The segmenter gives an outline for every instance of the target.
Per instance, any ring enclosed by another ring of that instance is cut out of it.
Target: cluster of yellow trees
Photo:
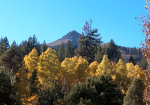
[[[117,64],[115,64],[108,59],[107,55],[104,55],[102,62],[99,65],[99,63],[95,61],[90,64],[87,63],[89,62],[85,59],[81,57],[77,58],[79,57],[76,56],[72,58],[65,58],[65,60],[61,62],[57,58],[55,50],[49,48],[39,56],[35,48],[29,53],[29,54],[24,57],[25,64],[29,71],[28,72],[28,77],[30,78],[34,70],[37,70],[37,75],[41,84],[45,84],[51,86],[51,81],[58,80],[60,80],[59,79],[63,81],[63,83],[70,86],[77,82],[82,82],[88,77],[93,76],[108,75],[112,76],[113,79],[116,84],[118,84],[118,86],[122,87],[122,89],[126,91],[128,85],[133,78],[139,78],[143,80],[144,82],[144,73],[142,69],[137,65],[134,66],[132,63],[126,63],[126,64],[120,59]]]
[[[95,61],[90,64],[89,64],[87,60],[81,57],[77,57],[77,56],[70,58],[65,58],[64,61],[60,62],[57,57],[56,54],[55,50],[49,48],[39,56],[35,48],[28,54],[24,58],[25,65],[28,70],[27,77],[30,78],[35,69],[37,71],[37,75],[39,82],[41,85],[45,85],[49,87],[51,87],[53,86],[53,82],[59,80],[65,87],[65,89],[69,89],[72,85],[78,82],[84,82],[84,80],[88,77],[94,77],[102,75],[110,75],[116,84],[121,88],[123,93],[125,93],[130,83],[133,78],[139,78],[143,80],[144,82],[144,71],[137,65],[134,66],[132,63],[124,63],[122,59],[119,60],[117,64],[115,64],[108,59],[107,55],[104,55],[101,63],[99,63],[96,61]]]

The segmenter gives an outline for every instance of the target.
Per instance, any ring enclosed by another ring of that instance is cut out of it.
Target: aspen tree
[[[111,77],[114,73],[114,68],[112,62],[108,59],[107,55],[104,55],[103,58],[102,62],[98,65],[98,67],[96,71],[96,76],[102,75],[106,76],[104,75],[110,75]]]
[[[48,86],[52,86],[52,82],[57,79],[60,69],[60,63],[57,56],[56,57],[56,53],[55,50],[54,50],[50,48],[48,48],[45,52],[40,55],[38,66],[38,73],[37,73],[39,80],[41,84],[44,84]]]
[[[80,56],[78,60],[77,65],[75,67],[76,80],[82,82],[84,82],[87,76],[88,65],[88,61]]]
[[[93,61],[95,62],[92,62],[89,66],[88,72],[89,76],[96,76],[96,71],[99,64],[97,61]]]
[[[119,59],[118,63],[115,65],[115,71],[114,78],[113,78],[115,83],[120,87],[121,87],[121,88],[124,93],[127,89],[128,85],[128,81],[127,74],[128,74],[126,66],[122,59]]]
[[[28,69],[28,78],[30,78],[31,77],[34,70],[37,70],[38,63],[39,57],[36,49],[34,47],[31,52],[27,55],[24,57],[25,64]]]

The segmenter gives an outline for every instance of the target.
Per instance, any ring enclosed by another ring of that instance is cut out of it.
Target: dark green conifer
[[[140,66],[143,70],[147,70],[145,69],[149,66],[148,65],[145,58],[143,56],[140,62]]]
[[[18,72],[17,71],[20,65],[22,60],[22,56],[20,51],[15,41],[14,41],[11,46],[11,47],[6,50],[0,57],[1,66],[3,66],[8,69],[11,70],[9,69],[13,69],[14,72]]]
[[[96,78],[93,78],[93,77],[86,80],[85,83],[79,83],[74,85],[71,89],[71,90],[67,96],[65,96],[65,105],[79,105],[83,104],[88,105],[122,105],[123,101],[123,95],[120,89],[116,87],[118,86],[116,85],[115,85],[111,77],[108,76],[104,77],[105,76],[100,76]]]
[[[101,62],[103,58],[104,52],[100,44],[97,46],[96,56],[95,54],[95,60],[100,63]]]
[[[139,79],[134,79],[131,84],[131,85],[128,90],[125,97],[124,96],[124,101],[123,105],[145,105],[143,101],[143,96],[145,87],[143,81]]]
[[[65,54],[64,46],[63,42],[58,50],[57,55],[59,60],[62,61],[63,61],[65,57],[64,53]]]
[[[41,49],[40,53],[45,52],[47,50],[48,46],[46,44],[45,39],[41,45]]]
[[[8,37],[3,37],[5,38],[1,38],[0,43],[0,55],[1,55],[10,47],[9,42],[7,38]]]
[[[101,34],[97,34],[97,29],[92,29],[91,26],[92,21],[88,22],[87,21],[83,28],[82,36],[80,38],[79,43],[79,47],[78,52],[80,57],[81,56],[87,59],[89,63],[93,62],[95,59],[96,50],[97,44],[101,43],[100,42],[100,39],[102,39],[98,36]]]
[[[73,54],[72,51],[73,53],[72,49],[73,51],[72,46],[70,41],[68,41],[65,48],[65,57],[69,57],[67,58],[73,57]]]
[[[121,53],[118,48],[118,47],[114,42],[112,39],[111,40],[108,46],[107,53],[109,59],[113,62],[117,63],[118,61],[121,57]]]
[[[131,63],[132,61],[133,65],[136,65],[135,59],[134,59],[132,55],[131,55],[129,59],[129,63]]]

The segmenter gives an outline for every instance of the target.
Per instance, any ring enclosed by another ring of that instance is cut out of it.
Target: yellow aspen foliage
[[[73,84],[75,81],[74,82],[75,76],[75,72],[74,68],[75,66],[73,60],[70,58],[65,58],[65,60],[61,63],[61,67],[62,67],[61,73],[63,77],[64,83],[65,85],[69,85],[69,86]]]
[[[132,62],[130,63],[126,63],[126,68],[127,66],[128,75],[127,73],[128,78],[133,79],[134,77],[134,66]]]
[[[138,78],[144,81],[145,80],[144,71],[137,65],[135,65],[134,76],[134,78]]]
[[[128,72],[127,71],[126,65],[123,61],[122,59],[119,59],[118,63],[115,65],[115,74],[111,77],[115,80],[114,81],[122,90],[124,93],[127,89],[128,85],[129,82],[127,76]]]
[[[27,55],[24,57],[24,61],[26,66],[28,69],[28,78],[30,78],[31,77],[34,70],[37,70],[37,68],[39,57],[36,49],[34,47],[31,52]]]
[[[92,62],[89,66],[88,73],[89,76],[96,76],[96,71],[99,64],[97,61]]]
[[[87,76],[88,66],[88,61],[80,56],[77,63],[76,62],[75,69],[76,81],[79,82],[84,82]]]
[[[52,86],[52,81],[56,80],[60,70],[60,63],[56,55],[56,54],[55,50],[54,50],[50,48],[48,48],[45,52],[40,55],[38,66],[38,70],[37,75],[41,84],[45,84],[49,86]]]
[[[36,95],[32,96],[30,96],[27,100],[27,101],[26,105],[37,105],[38,101],[38,96]]]
[[[106,75],[110,75],[111,77],[114,73],[114,69],[113,71],[114,68],[113,63],[108,59],[107,55],[104,55],[103,58],[102,62],[98,65],[98,67],[96,71],[96,76],[104,75],[105,76]]]
[[[78,60],[78,58],[79,57],[75,56],[71,58],[75,66],[76,64],[77,66]]]
[[[62,67],[61,72],[64,82],[64,84],[70,87],[71,86],[75,83],[80,81],[81,82],[82,82],[86,79],[87,75],[88,65],[88,61],[85,59],[81,57],[77,58],[79,57],[76,56],[72,58],[65,58],[65,59],[61,64],[61,69]]]

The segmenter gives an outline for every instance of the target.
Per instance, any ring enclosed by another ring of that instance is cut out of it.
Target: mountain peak
[[[74,38],[76,38],[80,36],[80,32],[79,34],[78,32],[74,30],[72,31],[71,31],[61,38],[63,39],[67,39],[74,40]]]
[[[59,46],[63,43],[66,44],[69,40],[72,44],[76,44],[77,46],[78,41],[80,38],[81,34],[74,30],[71,31],[65,35],[61,38],[51,43],[47,44],[49,47],[55,47]]]

